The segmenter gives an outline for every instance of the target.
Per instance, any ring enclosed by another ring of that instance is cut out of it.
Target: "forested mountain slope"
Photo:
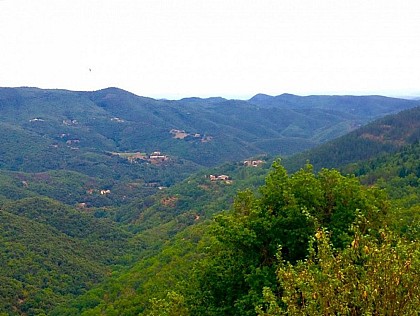
[[[78,309],[57,309],[56,315],[65,315],[69,310],[71,315],[80,314],[80,309],[94,306],[103,298],[96,296],[97,291],[103,291],[101,286],[96,289],[95,285],[110,277],[112,270],[115,277],[119,276],[118,270],[124,271],[134,265],[130,271],[137,271],[136,277],[131,277],[116,288],[135,286],[155,274],[154,268],[141,268],[135,263],[139,261],[140,267],[153,261],[156,255],[160,256],[160,250],[181,232],[196,224],[206,223],[216,213],[229,207],[237,190],[261,184],[270,165],[270,161],[261,161],[260,167],[246,166],[242,163],[231,163],[203,171],[174,186],[160,190],[154,195],[144,194],[142,186],[135,186],[130,193],[123,183],[119,193],[116,186],[111,187],[112,193],[108,195],[101,195],[97,192],[89,194],[89,188],[106,188],[107,181],[67,171],[54,171],[43,173],[0,172],[1,247],[1,264],[8,269],[2,269],[0,276],[4,282],[1,289],[5,299],[0,307],[0,311],[13,315],[25,313],[29,315],[50,314],[57,306],[73,300],[94,286],[93,291],[81,297]],[[211,181],[209,174],[218,175],[227,174],[230,180]],[[108,290],[115,291],[113,278],[102,285]],[[146,297],[150,297],[150,292],[141,285]],[[86,205],[80,205],[77,201],[85,201]],[[127,297],[121,295],[123,302]]]
[[[127,173],[119,165],[123,163],[119,156],[110,153],[138,152],[149,154],[159,150],[163,154],[189,162],[184,168],[191,170],[195,164],[210,166],[229,161],[236,161],[263,153],[282,155],[289,155],[314,146],[343,134],[378,117],[419,105],[418,101],[373,96],[357,97],[340,97],[324,96],[302,97],[289,95],[269,98],[271,102],[263,102],[257,96],[248,101],[228,100],[221,98],[192,98],[175,101],[162,100],[140,97],[120,89],[112,88],[91,92],[77,92],[61,90],[45,90],[33,88],[0,88],[0,130],[3,140],[0,146],[0,168],[34,172],[63,168],[93,174],[104,173],[117,167],[113,176]]]
[[[142,199],[138,199],[127,205],[122,207],[118,212],[121,221],[127,224],[136,234],[133,240],[144,249],[142,259],[120,273],[115,273],[113,277],[79,297],[74,303],[60,306],[54,310],[53,315],[65,315],[69,313],[88,315],[109,314],[116,310],[118,314],[135,315],[142,312],[150,305],[149,299],[161,296],[168,287],[173,286],[186,275],[190,274],[193,265],[200,257],[197,247],[214,215],[230,208],[237,192],[249,188],[255,189],[264,183],[264,179],[272,163],[272,159],[266,159],[258,167],[246,166],[242,163],[229,163],[213,168],[204,170],[169,188],[158,193],[146,201]],[[211,180],[209,175],[228,175],[230,180]]]
[[[0,272],[1,286],[0,314],[5,311],[8,315],[40,315],[47,313],[58,304],[73,299],[103,279],[120,265],[126,265],[139,255],[141,248],[132,239],[132,233],[114,221],[115,210],[120,204],[128,202],[123,199],[124,194],[132,193],[129,200],[152,194],[140,185],[130,189],[123,184],[115,184],[113,179],[106,180],[88,177],[79,173],[67,171],[54,171],[30,174],[18,172],[0,171],[0,264],[2,268]],[[101,195],[100,191],[105,188],[112,188],[114,194]]]
[[[184,290],[195,274],[199,276],[203,265],[196,267],[196,262],[200,261],[212,241],[211,236],[215,233],[208,219],[221,210],[231,208],[236,190],[248,187],[255,191],[256,187],[261,186],[272,160],[268,160],[263,167],[246,167],[240,164],[229,165],[194,176],[187,180],[162,193],[152,206],[141,209],[140,213],[133,213],[127,220],[133,222],[140,215],[142,228],[138,238],[152,245],[153,236],[159,236],[161,250],[155,254],[136,263],[133,267],[84,295],[71,307],[62,307],[56,311],[58,315],[68,309],[86,315],[94,315],[99,313],[110,314],[114,311],[131,315],[142,313],[149,315],[158,314],[167,308],[178,311],[181,315],[188,315],[187,311],[190,307],[184,299],[192,293]],[[384,189],[391,198],[389,206],[384,194],[376,196],[376,203],[383,201],[382,205],[387,211],[383,221],[397,233],[414,240],[420,237],[419,204],[418,196],[420,163],[419,156],[419,142],[409,145],[416,130],[411,128],[417,120],[408,120],[406,115],[415,118],[408,110],[400,119],[400,114],[386,118],[388,132],[387,141],[405,144],[394,148],[395,153],[374,152],[371,159],[348,165],[335,161],[334,167],[340,169],[346,174],[350,173],[359,177],[362,183]],[[310,179],[310,172],[301,174],[302,191],[293,192],[295,197],[314,198],[319,193]],[[205,175],[211,172],[227,174],[232,177],[232,185],[221,182],[212,183]],[[343,193],[356,190],[355,179],[343,180]],[[246,235],[249,227],[227,235],[239,242],[234,236]],[[369,130],[379,130],[383,123],[382,119],[370,125]],[[163,226],[150,228],[153,221],[168,223]],[[243,201],[243,207],[247,207],[248,203],[245,195],[236,198]],[[349,219],[337,218],[338,223],[349,224]],[[353,211],[357,209],[365,210],[369,203],[364,206],[356,205]],[[213,271],[223,277],[231,272]],[[222,306],[219,299],[219,308],[227,310],[233,306]],[[338,203],[347,203],[343,195]],[[196,293],[206,293],[200,290],[196,289]],[[230,294],[223,292],[222,296],[226,297]],[[90,302],[95,302],[94,306],[89,306]],[[336,195],[338,189],[333,186]],[[209,267],[217,263],[212,261]],[[218,289],[224,292],[223,286]],[[344,136],[341,141],[347,141]]]
[[[406,108],[398,99],[374,95],[366,97],[364,96],[353,96],[349,95],[345,96],[319,96],[315,95],[302,97],[290,94],[284,94],[277,96],[271,96],[259,94],[249,100],[251,103],[256,104],[262,107],[277,107],[287,109],[294,109],[298,108],[303,109],[309,109],[318,108],[333,111],[345,111],[352,115],[356,114],[377,117],[382,116],[382,114],[388,112],[387,114],[395,113],[394,109],[400,111]]]
[[[214,215],[231,207],[237,191],[249,188],[255,192],[263,183],[273,159],[266,155],[253,159],[256,164],[244,164],[243,159],[259,153],[291,154],[340,135],[379,116],[418,105],[413,101],[376,97],[301,97],[288,95],[280,97],[262,97],[275,100],[266,105],[259,96],[249,101],[189,98],[177,101],[157,100],[137,96],[115,88],[91,92],[77,92],[28,88],[0,88],[0,130],[2,137],[0,144],[0,257],[2,269],[0,275],[2,281],[0,313],[36,315],[48,314],[65,315],[96,315],[100,312],[119,315],[136,315],[147,310],[153,305],[149,299],[165,297],[167,288],[180,289],[178,282],[191,274],[194,262],[200,260],[207,245],[206,233]],[[416,116],[410,112],[405,120],[388,121],[388,136],[380,138],[399,145],[409,143],[417,137],[406,126]],[[404,169],[398,169],[398,175],[409,174],[404,180],[411,182],[416,167],[405,165]],[[350,170],[370,179],[372,173],[367,172],[367,167],[352,165]],[[398,203],[410,206],[406,220],[418,203],[411,197]],[[398,229],[404,231],[409,223],[407,219]],[[335,161],[335,167],[343,165],[344,159]],[[400,122],[401,127],[394,129],[392,124]],[[285,97],[289,105],[283,105]]]
[[[396,211],[390,215],[390,222],[400,230],[413,238],[420,239],[420,141],[414,144],[405,146],[400,150],[393,154],[383,154],[368,160],[348,165],[343,168],[343,172],[355,174],[360,178],[361,182],[367,185],[372,185],[374,184],[383,189],[389,194],[395,207]]]
[[[48,312],[58,304],[78,296],[103,279],[111,270],[110,265],[126,264],[132,255],[128,250],[134,251],[135,247],[131,246],[129,241],[130,233],[119,228],[110,221],[105,219],[100,219],[47,198],[36,196],[3,203],[0,207],[0,277],[2,281],[0,287],[1,298],[0,303],[0,313],[5,312],[9,315],[41,315]]]
[[[382,153],[392,153],[402,148],[403,146],[416,143],[420,141],[420,107],[415,108],[403,111],[395,115],[390,115],[377,120],[350,133],[327,143],[321,145],[314,149],[297,155],[290,159],[285,159],[285,166],[292,170],[296,170],[302,166],[306,161],[310,161],[316,168],[326,167],[328,168],[340,166],[353,162],[364,160],[375,157]]]
[[[1,283],[0,288],[0,315],[41,315],[47,312],[57,304],[79,295],[103,278],[107,271],[106,265],[97,258],[98,248],[82,242],[56,230],[43,223],[39,223],[34,219],[30,219],[0,209],[0,263],[1,267],[0,274]]]
[[[231,197],[236,193],[222,183],[212,183],[202,175],[197,178],[193,177],[167,191],[160,201],[176,196],[175,191],[179,194],[174,204],[159,207],[153,206],[144,213],[168,224],[143,231],[137,237],[152,244],[153,236],[159,236],[161,250],[135,264],[128,270],[108,280],[100,286],[82,296],[72,306],[56,308],[55,314],[59,315],[69,311],[89,315],[118,313],[128,315],[158,315],[166,311],[176,311],[181,315],[230,315],[243,314],[256,315],[250,299],[262,302],[262,285],[273,286],[275,275],[269,263],[276,260],[263,259],[269,251],[276,251],[278,244],[272,241],[274,237],[282,239],[281,246],[289,250],[283,254],[285,258],[292,253],[291,247],[304,251],[302,236],[312,229],[310,225],[304,228],[300,226],[306,220],[300,212],[291,212],[297,202],[332,230],[346,230],[360,210],[369,218],[370,233],[376,237],[375,228],[386,226],[410,240],[416,240],[420,237],[419,196],[419,163],[418,156],[419,144],[414,144],[394,154],[386,154],[373,160],[348,166],[344,169],[361,176],[360,180],[376,188],[359,187],[358,179],[341,177],[336,171],[324,171],[314,177],[311,170],[306,170],[290,175],[289,181],[274,172],[270,181],[267,177],[266,185],[274,186],[286,196],[270,198],[270,194],[280,194],[274,187],[266,191],[265,203],[280,203],[289,203],[285,211],[278,213],[268,211],[264,216],[265,208],[253,208],[258,201],[248,193],[238,195],[234,204]],[[255,188],[262,185],[267,169],[249,169],[238,165],[229,167],[236,189],[251,188],[255,192]],[[418,251],[411,253],[412,264],[405,273],[413,278],[420,259]],[[222,209],[232,209],[217,218],[218,228],[214,228],[214,221],[207,220],[211,214],[217,214]],[[352,238],[345,234],[338,238],[333,234],[335,244],[347,245]],[[214,242],[214,234],[222,234],[226,249]],[[403,260],[406,253],[401,253],[400,270],[406,264]],[[415,302],[410,298],[409,311],[414,311]],[[388,250],[382,249],[380,260],[384,260]],[[286,181],[288,185],[277,187],[278,181]],[[258,250],[273,242],[273,248]],[[263,263],[259,267],[255,260],[261,257]],[[351,273],[352,266],[345,269],[341,273]],[[370,287],[380,286],[371,279]],[[368,247],[376,247],[375,243],[367,243]],[[244,301],[235,304],[235,297]],[[247,294],[244,288],[254,288]],[[356,294],[348,300],[359,299]],[[325,196],[321,190],[330,190]],[[321,216],[317,209],[327,213]],[[284,225],[281,229],[269,228]],[[407,245],[402,240],[397,245]],[[241,180],[240,173],[247,175]],[[223,257],[217,258],[221,250]],[[206,186],[212,189],[202,191]],[[329,207],[335,210],[329,214]],[[275,313],[259,315],[279,315]],[[382,266],[379,260],[375,265]],[[207,256],[203,263],[197,264]],[[392,199],[388,201],[387,193]],[[386,192],[377,189],[382,187]]]

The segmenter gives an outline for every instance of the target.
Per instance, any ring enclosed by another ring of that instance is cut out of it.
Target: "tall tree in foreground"
[[[196,282],[189,302],[191,314],[202,315],[255,315],[255,307],[264,304],[263,289],[269,289],[275,297],[281,297],[284,290],[282,284],[277,282],[276,273],[278,261],[277,256],[280,246],[282,258],[293,264],[307,257],[309,240],[316,231],[317,223],[331,231],[331,240],[335,248],[343,248],[355,238],[350,226],[358,214],[362,214],[367,220],[362,230],[371,229],[372,233],[379,230],[382,215],[387,211],[388,203],[382,192],[378,190],[361,186],[356,178],[343,176],[336,170],[323,170],[315,175],[310,165],[290,176],[279,162],[274,162],[273,167],[258,195],[248,191],[239,193],[231,211],[217,216],[214,231],[214,242],[209,248],[207,255],[196,270]]]

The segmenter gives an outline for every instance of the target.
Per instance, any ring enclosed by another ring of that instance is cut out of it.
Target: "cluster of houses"
[[[107,195],[111,193],[111,190],[107,189],[105,190],[106,189],[101,189],[99,190],[91,188],[91,189],[86,190],[86,193],[90,195],[91,195],[97,192],[101,195]]]
[[[264,163],[264,161],[262,160],[245,160],[244,163],[244,165],[248,167],[250,166],[254,167],[258,167],[260,165]]]
[[[67,140],[66,143],[67,145],[76,144],[80,143],[80,140],[78,139],[69,139],[71,140]]]
[[[210,181],[219,181],[223,182],[227,184],[231,184],[232,182],[231,177],[230,177],[227,175],[214,175],[210,174],[209,177]]]
[[[223,175],[215,175],[211,174],[207,177],[211,180],[209,181],[219,181],[229,184],[233,183],[232,182],[232,180],[230,176],[222,174]],[[242,163],[247,167],[257,167],[266,162],[262,160],[246,160]]]
[[[72,119],[66,119],[62,121],[63,124],[67,126],[73,126],[78,124],[78,121],[74,119],[70,120]]]
[[[173,136],[173,138],[178,139],[183,139],[187,137],[188,136],[197,137],[197,138],[201,137],[201,135],[197,133],[193,134],[187,133],[185,130],[171,129],[170,132]]]
[[[133,153],[123,153],[113,152],[112,155],[116,155],[123,158],[127,159],[130,163],[136,163],[140,160],[148,161],[150,163],[154,164],[158,164],[166,161],[170,159],[169,158],[168,156],[163,154],[159,151],[155,151],[149,155],[144,153],[139,152]]]
[[[124,119],[118,118],[119,117],[114,117],[110,119],[112,120],[111,121],[119,123],[124,123],[125,122]]]
[[[170,158],[166,155],[163,155],[160,151],[156,151],[149,155],[149,156],[147,160],[152,163],[158,163],[163,162],[169,159]]]
[[[208,142],[212,140],[213,139],[212,136],[206,136],[199,133],[189,133],[184,130],[172,129],[171,128],[170,132],[175,139],[183,139],[187,138],[191,140],[191,138],[196,140],[200,140],[202,142]]]
[[[211,181],[219,181],[217,180],[225,181],[230,180],[230,177],[226,175],[210,175],[209,177]]]

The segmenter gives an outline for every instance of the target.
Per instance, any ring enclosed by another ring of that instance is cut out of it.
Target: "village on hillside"
[[[138,152],[133,153],[129,153],[111,152],[111,154],[126,159],[131,163],[137,163],[140,161],[144,161],[148,162],[152,164],[159,164],[169,160],[169,156],[161,153],[160,151],[155,151],[150,154]]]
[[[265,163],[265,161],[261,160],[246,160],[243,162],[244,166],[251,167],[256,167],[260,166],[260,165]]]
[[[204,135],[203,135],[199,133],[189,133],[184,130],[172,129],[170,131],[174,139],[189,140],[198,140],[204,143],[207,142],[211,141],[213,138],[212,136]]]

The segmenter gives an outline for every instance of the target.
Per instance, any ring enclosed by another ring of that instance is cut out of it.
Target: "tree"
[[[150,303],[152,305],[148,312],[144,315],[149,316],[180,316],[189,315],[188,309],[185,304],[184,297],[181,295],[173,291],[169,291],[165,299],[152,299]]]
[[[231,210],[216,217],[213,232],[215,238],[205,258],[196,270],[197,279],[196,290],[191,301],[193,314],[208,315],[255,315],[255,307],[263,302],[262,289],[267,287],[276,295],[281,295],[282,287],[276,282],[277,254],[280,245],[282,258],[292,263],[306,258],[309,239],[315,232],[317,222],[326,227],[332,232],[332,240],[335,246],[341,248],[353,237],[350,226],[358,213],[364,214],[369,220],[363,229],[374,229],[378,227],[382,216],[386,211],[388,205],[383,193],[373,188],[369,189],[363,188],[355,177],[343,177],[337,170],[323,170],[315,175],[310,165],[290,176],[277,160],[258,195],[248,191],[239,193]]]
[[[268,287],[263,290],[265,302],[256,309],[259,316],[290,315],[418,315],[420,303],[420,248],[418,243],[404,240],[386,229],[381,230],[381,234],[377,237],[362,233],[357,226],[352,243],[342,251],[338,251],[333,248],[329,233],[324,229],[319,229],[311,240],[308,259],[300,261],[295,265],[290,264],[282,259],[279,252],[279,264],[277,272],[278,282],[283,288],[282,297],[276,296]]]

